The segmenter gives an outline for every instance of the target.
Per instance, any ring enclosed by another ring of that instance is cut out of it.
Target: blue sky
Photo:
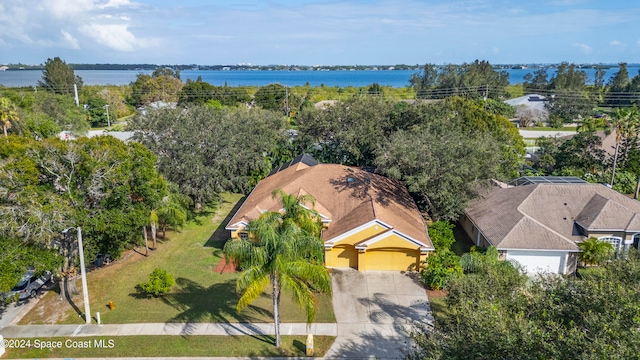
[[[640,62],[640,1],[636,0],[492,0],[384,0],[376,1],[354,0],[303,0],[299,1],[215,0],[1,0],[0,5],[0,63],[42,64],[47,58],[58,56],[70,63],[229,64],[245,63],[260,64],[299,64],[303,65],[459,63],[482,59],[495,63],[545,63],[565,61],[581,63]]]

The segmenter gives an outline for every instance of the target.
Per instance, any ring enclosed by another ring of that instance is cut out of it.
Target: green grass
[[[515,84],[513,85],[508,85],[505,89],[505,90],[508,94],[509,98],[515,98],[520,97],[524,95],[524,90],[522,84]]]
[[[436,323],[445,321],[449,316],[449,311],[448,307],[446,303],[446,295],[443,294],[439,296],[430,296],[429,301],[430,307]]]
[[[62,349],[35,349],[32,338],[31,343],[32,349],[8,349],[3,358],[68,358],[91,357],[101,358],[114,357],[256,357],[268,357],[279,356],[300,357],[305,356],[306,344],[306,336],[281,336],[281,349],[274,348],[274,336],[116,336],[108,337],[39,338],[42,341],[62,341]],[[336,337],[324,336],[314,336],[314,346],[315,356],[323,356],[334,341]],[[65,345],[72,345],[72,341],[89,342],[92,348],[73,348]],[[95,347],[95,340],[103,340],[106,345],[111,339],[113,348]]]
[[[92,314],[99,311],[104,324],[164,322],[272,322],[272,301],[269,294],[264,294],[239,314],[236,310],[239,295],[234,287],[238,273],[219,273],[214,270],[222,256],[222,247],[228,236],[224,227],[239,205],[243,195],[226,193],[217,211],[205,213],[187,225],[179,232],[168,233],[167,240],[159,240],[158,249],[150,252],[149,258],[134,252],[129,254],[127,259],[89,273],[87,277]],[[65,323],[83,323],[76,310],[65,301],[58,301],[59,295],[51,290],[19,323],[24,324]],[[149,275],[156,268],[162,268],[174,276],[176,284],[170,293],[158,298],[148,297],[137,290],[137,285],[147,280]],[[281,322],[306,322],[306,314],[285,292],[281,298]],[[316,322],[336,322],[330,296],[318,295]],[[82,296],[78,295],[72,298],[77,309],[83,309]],[[109,310],[108,303],[114,301],[115,309]]]

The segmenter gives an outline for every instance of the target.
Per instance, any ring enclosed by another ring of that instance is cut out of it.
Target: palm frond
[[[289,276],[294,277],[312,286],[313,289],[319,292],[325,293],[331,295],[331,277],[326,267],[321,264],[313,264],[303,260],[289,262],[283,267],[282,272]]]
[[[269,276],[266,277],[258,278],[252,283],[245,289],[243,294],[239,300],[236,308],[238,312],[242,311],[246,307],[254,301],[263,293],[265,289],[270,283]]]
[[[236,281],[236,287],[237,291],[242,291],[247,288],[253,283],[262,281],[263,278],[269,278],[269,273],[264,271],[262,267],[258,266],[254,266],[245,270],[240,273],[238,278]]]
[[[315,309],[316,300],[314,295],[310,288],[302,281],[298,278],[292,277],[285,274],[280,274],[280,284],[282,289],[290,293],[295,303],[304,308],[307,314],[307,322],[311,323],[315,317],[316,312]]]

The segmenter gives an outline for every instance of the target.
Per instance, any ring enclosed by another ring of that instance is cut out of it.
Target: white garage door
[[[562,252],[552,252],[530,251],[518,251],[508,250],[506,256],[506,260],[516,261],[522,266],[528,274],[549,273],[564,273],[565,267],[564,260],[566,253]]]

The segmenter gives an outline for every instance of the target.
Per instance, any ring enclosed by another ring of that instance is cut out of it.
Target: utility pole
[[[79,100],[77,86],[74,82],[74,88],[75,100],[76,106],[79,106]]]
[[[86,276],[86,272],[84,254],[83,250],[82,235],[81,228],[77,226],[77,230],[79,249],[80,265],[82,274],[81,274],[83,290],[83,294],[85,311],[85,316],[86,324],[91,324],[91,315],[89,302],[88,291]]]
[[[108,109],[109,105],[107,103],[104,107],[106,111],[106,114],[108,123],[108,127],[109,131],[111,129],[110,124],[109,114]]]
[[[85,318],[86,324],[91,324],[91,316],[88,292],[84,254],[83,248],[81,227],[74,227],[77,231],[77,238],[79,250],[80,265],[81,277],[82,282],[84,303],[85,313]],[[73,227],[72,228],[68,228],[62,231],[63,234],[67,234]]]
[[[483,99],[484,99],[485,107],[485,111],[487,107],[488,91],[488,85],[485,85],[485,89]]]
[[[289,117],[290,115],[289,95],[288,87],[285,87],[285,106],[286,116]]]

